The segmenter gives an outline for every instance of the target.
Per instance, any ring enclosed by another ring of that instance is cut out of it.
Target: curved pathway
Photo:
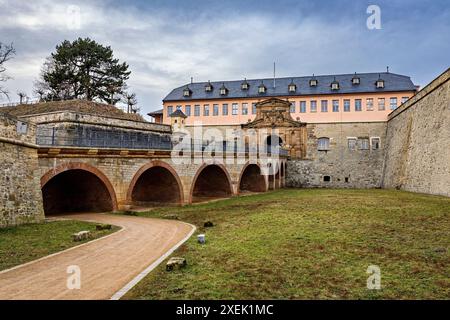
[[[78,215],[63,216],[65,218],[111,224],[122,227],[120,231],[108,236],[14,268],[0,272],[0,299],[109,299],[120,290],[144,271],[152,264],[154,265],[175,246],[184,240],[193,232],[193,226],[177,221],[125,216],[100,214],[82,214]],[[67,268],[72,265],[79,266],[81,271],[81,288],[69,290],[67,286],[67,279],[72,275],[67,273]]]

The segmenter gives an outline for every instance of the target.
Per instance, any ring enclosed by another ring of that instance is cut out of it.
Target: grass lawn
[[[158,217],[176,213],[183,220],[199,226],[198,232],[172,255],[186,257],[188,265],[185,269],[167,272],[163,263],[126,295],[124,299],[450,299],[450,198],[395,191],[379,190],[285,189],[274,192],[179,208],[163,208],[137,214],[141,216]],[[367,290],[366,283],[369,276],[366,272],[369,265],[378,265],[381,270],[381,290]],[[196,241],[196,236],[199,232],[206,233],[207,244],[199,245]],[[216,225],[212,228],[203,229],[203,222],[212,220]]]
[[[109,230],[95,231],[96,224],[86,222],[67,220],[62,221],[54,221],[35,224],[22,225],[20,226],[0,229],[0,270],[4,270],[48,255],[83,243],[88,241],[73,242],[71,234],[85,230],[91,231],[92,239],[98,238],[116,231],[120,228],[114,226]]]

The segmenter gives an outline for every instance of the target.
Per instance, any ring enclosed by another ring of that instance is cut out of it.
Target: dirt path
[[[66,215],[70,219],[101,222],[119,226],[123,229],[111,235],[75,248],[8,270],[0,272],[0,299],[109,299],[150,265],[155,262],[168,251],[192,232],[192,226],[176,221],[134,217],[97,214]],[[81,271],[81,289],[67,289],[67,279],[72,275],[67,273],[67,268],[73,265],[79,266]]]

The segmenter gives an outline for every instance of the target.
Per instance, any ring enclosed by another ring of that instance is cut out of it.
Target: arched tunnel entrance
[[[283,145],[283,141],[282,138],[277,135],[272,134],[272,135],[267,136],[266,140],[266,144],[268,151],[273,150],[271,149],[279,148]]]
[[[73,169],[59,173],[46,182],[42,187],[42,191],[45,215],[54,215],[68,213],[95,212],[109,212],[114,210],[114,201],[105,183],[97,176],[93,173],[82,169]]]
[[[180,185],[172,172],[166,168],[155,165],[146,170],[139,176],[134,185],[131,186],[131,200],[134,204],[141,205],[150,205],[155,204],[159,205],[164,204],[178,204],[182,203]]]
[[[241,176],[239,187],[239,193],[248,192],[266,192],[266,184],[265,179],[261,172],[260,167],[256,164],[249,164],[244,170]]]
[[[228,197],[232,195],[231,183],[228,176],[224,170],[226,170],[217,165],[209,165],[205,167],[198,173],[196,178],[193,183],[192,200],[193,203]]]

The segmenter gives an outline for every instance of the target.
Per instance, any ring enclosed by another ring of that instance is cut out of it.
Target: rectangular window
[[[182,106],[181,105],[177,105],[176,108],[176,110],[181,110]]]
[[[194,108],[194,116],[198,117],[199,115],[200,117],[200,105],[195,105]]]
[[[385,98],[379,98],[378,101],[378,110],[380,111],[384,111],[385,109]]]
[[[376,150],[380,149],[380,138],[376,137],[372,138],[371,137],[371,142],[372,150]]]
[[[186,105],[185,108],[185,115],[187,116],[191,116],[191,107],[190,105]]]
[[[328,101],[326,100],[322,100],[321,103],[321,112],[328,112]]]
[[[362,103],[361,99],[355,99],[355,111],[362,111]]]
[[[291,101],[290,108],[290,113],[294,113],[296,112],[295,108],[296,110],[296,104],[294,100],[292,103]]]
[[[213,104],[213,116],[218,116],[219,114],[219,105],[217,104]]]
[[[233,103],[232,106],[232,115],[238,115],[238,105],[237,103]]]
[[[390,97],[390,108],[391,110],[395,110],[397,107],[397,99],[396,97],[392,97],[391,99]]]
[[[300,101],[300,113],[306,113],[306,101]]]
[[[352,150],[356,150],[357,140],[356,138],[348,138],[348,149],[354,151]]]
[[[367,138],[358,138],[358,146],[359,150],[369,150],[369,139]]]
[[[367,111],[373,111],[374,106],[373,105],[373,98],[367,98],[366,101],[366,107]]]
[[[242,115],[247,115],[248,113],[248,103],[243,103],[242,106]]]
[[[252,114],[256,114],[256,110],[257,112],[256,108],[257,109],[256,107],[256,103],[252,103]]]
[[[205,104],[204,106],[203,113],[204,116],[209,116],[209,104]]]
[[[350,101],[349,99],[345,99],[344,102],[344,112],[350,112]]]
[[[332,103],[333,112],[339,112],[339,100],[333,100]]]
[[[317,101],[314,100],[310,102],[310,104],[311,112],[313,113],[317,112]]]
[[[170,116],[173,112],[173,106],[168,106],[167,109],[167,115]]]
[[[228,104],[223,104],[222,107],[222,115],[228,115]]]
[[[319,138],[318,141],[318,150],[321,151],[325,151],[329,150],[329,142],[330,142],[329,138]]]
[[[402,97],[401,103],[403,104],[403,103],[407,102],[409,98],[407,97]]]
[[[28,123],[20,121],[17,121],[16,126],[16,132],[19,134],[26,134],[28,129]]]

